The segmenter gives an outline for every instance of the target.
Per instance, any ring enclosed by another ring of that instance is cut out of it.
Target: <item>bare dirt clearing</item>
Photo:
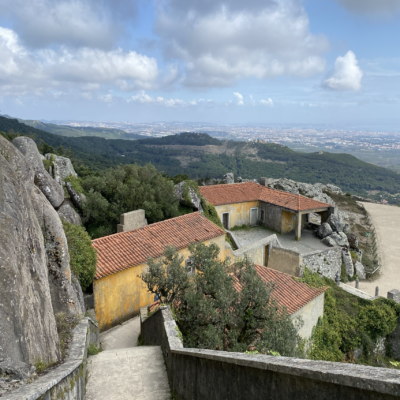
[[[379,285],[379,291],[380,295],[386,297],[389,290],[396,289],[400,289],[400,208],[391,206],[369,203],[362,203],[369,214],[376,231],[378,240],[378,248],[382,263],[380,273],[375,281],[360,281],[360,289],[372,295],[375,295],[375,287]]]

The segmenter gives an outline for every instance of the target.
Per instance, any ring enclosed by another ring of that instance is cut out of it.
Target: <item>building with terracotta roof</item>
[[[282,234],[295,231],[297,240],[301,240],[301,232],[308,220],[308,215],[312,213],[317,213],[321,215],[321,221],[325,222],[334,209],[330,204],[320,202],[301,195],[275,190],[253,182],[245,182],[247,183],[227,184],[207,186],[200,187],[200,192],[210,204],[214,205],[226,230],[243,224],[250,225],[262,225]]]
[[[147,288],[139,276],[148,269],[147,262],[149,256],[155,259],[161,258],[167,245],[174,246],[186,259],[190,258],[188,247],[191,243],[202,242],[206,244],[215,243],[221,248],[221,258],[224,258],[225,238],[225,231],[220,228],[199,213],[193,213],[149,225],[136,229],[92,240],[92,245],[97,249],[97,268],[93,287],[96,317],[98,321],[100,330],[103,331],[121,323],[139,313],[140,308],[150,304],[154,301],[154,295],[148,292]]]
[[[256,269],[258,274],[265,283],[272,283],[274,286],[271,296],[275,299],[280,306],[285,306],[294,321],[299,317],[303,320],[303,325],[299,331],[300,336],[305,339],[311,338],[313,328],[317,323],[319,318],[323,316],[324,304],[324,293],[327,288],[313,288],[304,283],[295,280],[292,275],[256,264]],[[236,279],[235,288],[240,291],[241,287]]]

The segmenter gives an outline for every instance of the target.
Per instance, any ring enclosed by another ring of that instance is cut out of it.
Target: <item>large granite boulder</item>
[[[357,260],[354,264],[355,274],[361,279],[366,279],[366,276],[365,269],[362,263],[358,261]]]
[[[49,160],[53,159],[52,174],[56,182],[62,185],[64,184],[64,180],[71,175],[75,177],[78,176],[74,169],[74,168],[70,159],[65,157],[59,156],[50,153],[46,154],[46,159]]]
[[[72,201],[68,199],[65,199],[63,203],[57,211],[58,215],[64,220],[75,225],[82,225],[82,221],[80,216],[74,209]]]
[[[349,246],[349,243],[347,239],[347,236],[342,232],[336,233],[338,232],[335,232],[330,235],[330,238],[334,240],[338,246]]]
[[[67,189],[69,195],[73,203],[78,209],[82,211],[84,206],[86,202],[86,198],[84,194],[83,193],[79,193],[75,190],[70,182],[66,182],[65,185]]]
[[[333,237],[327,236],[329,237],[325,237],[322,241],[322,243],[330,247],[334,247],[338,245],[337,244],[335,240],[333,239],[331,238]]]
[[[333,232],[331,226],[327,223],[322,223],[317,229],[317,236],[322,239],[323,239],[328,236],[330,236]]]
[[[187,182],[183,181],[173,187],[178,198],[179,198],[180,204],[190,207],[192,207],[201,212],[203,211],[200,198],[197,194],[195,190],[190,187]]]
[[[33,205],[35,209],[37,219],[41,227],[45,241],[45,247],[47,258],[47,266],[49,273],[49,284],[54,313],[64,312],[70,315],[78,314],[82,312],[76,293],[71,284],[71,276],[70,261],[67,241],[60,217],[41,192],[36,188],[33,189]]]
[[[56,361],[60,358],[59,341],[50,294],[44,237],[32,203],[32,192],[34,188],[34,170],[21,153],[9,142],[0,135],[0,318],[0,360],[7,362],[21,362],[33,364],[39,360],[48,363]]]
[[[349,250],[345,248],[342,251],[342,260],[345,267],[346,272],[349,277],[353,277],[354,275],[354,267],[351,255]]]
[[[327,221],[331,227],[333,231],[338,233],[343,231],[343,228],[342,223],[340,219],[337,215],[331,214],[333,215],[330,215]]]
[[[14,146],[21,152],[32,166],[35,173],[35,183],[46,197],[54,208],[58,208],[64,200],[64,191],[61,185],[56,182],[45,169],[41,156],[34,141],[30,138],[22,136],[14,139],[13,142]]]
[[[224,178],[224,181],[228,184],[233,184],[234,182],[234,174],[232,173],[229,173],[225,174],[223,178]]]

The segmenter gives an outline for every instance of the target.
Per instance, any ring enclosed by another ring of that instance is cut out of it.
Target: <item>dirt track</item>
[[[372,295],[375,295],[375,287],[379,285],[379,294],[387,298],[387,291],[394,289],[400,289],[400,207],[388,206],[378,204],[366,203],[362,203],[368,212],[377,234],[379,251],[382,262],[382,267],[379,277],[372,282],[360,282],[360,289]]]

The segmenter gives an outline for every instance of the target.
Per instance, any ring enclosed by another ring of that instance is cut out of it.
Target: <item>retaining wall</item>
[[[313,272],[318,272],[327,277],[335,281],[336,274],[341,273],[342,255],[342,247],[335,247],[326,250],[320,251],[311,252],[306,254],[301,255],[300,261],[302,273],[305,266]]]
[[[394,400],[400,396],[400,371],[349,364],[260,355],[252,355],[209,350],[183,348],[176,326],[169,308],[160,309],[147,318],[147,307],[141,310],[141,332],[145,345],[161,345],[164,356],[171,389],[178,400],[212,400],[231,399],[240,400],[257,399],[284,400],[290,399],[303,400],[341,400]]]
[[[99,341],[99,332],[97,324],[89,318],[84,318],[77,326],[74,330],[73,339],[70,348],[68,359],[61,365],[31,383],[24,386],[6,395],[5,399],[10,400],[52,400],[56,399],[69,400],[85,400],[87,365],[87,349],[91,343],[98,345]]]

